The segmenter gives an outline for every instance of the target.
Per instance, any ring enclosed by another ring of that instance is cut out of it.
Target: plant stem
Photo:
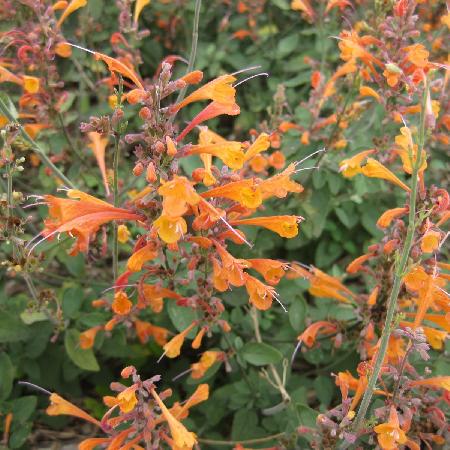
[[[118,170],[120,155],[120,136],[115,136],[114,156],[113,165],[114,176],[113,183],[113,196],[114,206],[117,207],[119,203]],[[118,233],[118,225],[115,220],[113,223],[113,271],[114,283],[117,279],[118,275],[118,254],[119,250]]]
[[[272,375],[274,380],[274,384],[277,388],[281,396],[284,403],[290,403],[291,399],[290,396],[286,390],[285,387],[277,370],[273,364],[269,364],[268,366]],[[263,343],[259,328],[258,317],[258,313],[255,307],[252,307],[250,311],[250,315],[253,323],[255,334],[256,341],[259,343]]]
[[[59,122],[65,138],[72,151],[75,155],[80,161],[82,165],[86,168],[88,168],[88,166],[85,161],[83,157],[83,156],[75,145],[70,136],[66,128],[62,114],[59,111],[57,114]]]
[[[196,0],[195,4],[194,19],[192,37],[190,56],[189,55],[188,65],[186,73],[193,71],[196,56],[198,40],[198,33],[200,13],[201,8],[202,0]],[[184,87],[180,91],[177,98],[176,103],[178,103],[183,100],[187,89],[188,88]]]
[[[34,151],[37,153],[44,165],[50,168],[55,174],[58,177],[69,187],[76,190],[76,186],[57,168],[45,153],[41,147],[34,141],[24,129],[20,123],[19,124],[7,107],[2,99],[0,97],[0,110],[3,115],[7,118],[9,122],[16,123],[18,124],[20,133],[23,139],[29,143]]]
[[[225,446],[234,446],[237,444],[248,445],[252,444],[256,444],[265,442],[281,438],[286,434],[284,433],[278,433],[273,435],[272,435],[261,438],[259,438],[244,440],[233,441],[208,439],[198,438],[199,443],[214,445]]]
[[[407,233],[399,261],[396,265],[393,286],[388,300],[386,317],[384,326],[380,341],[380,345],[377,354],[372,373],[370,378],[355,420],[355,430],[361,429],[371,401],[373,394],[386,354],[397,305],[398,296],[402,285],[402,281],[408,262],[410,251],[412,247],[416,226],[415,220],[418,179],[419,169],[421,165],[422,153],[425,141],[425,113],[427,93],[427,85],[425,84],[424,92],[421,111],[418,141],[418,147],[413,169],[411,181],[411,189],[409,201],[409,212]]]

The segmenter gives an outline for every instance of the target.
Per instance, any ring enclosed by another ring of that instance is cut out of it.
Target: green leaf
[[[313,383],[317,396],[322,404],[326,406],[330,404],[333,397],[334,391],[334,385],[329,376],[318,375],[315,379]]]
[[[25,396],[14,400],[12,406],[13,419],[17,422],[22,423],[26,422],[31,416],[35,410],[37,405],[37,396]]]
[[[261,366],[269,364],[275,364],[281,361],[283,357],[282,353],[275,348],[269,345],[264,343],[260,343],[252,342],[244,345],[240,352],[243,358],[252,365]]]
[[[64,343],[66,351],[70,359],[79,367],[85,370],[92,371],[99,371],[100,369],[97,361],[92,349],[86,349],[88,350],[81,349],[79,342],[80,332],[74,329],[66,330],[64,339]]]
[[[197,315],[195,311],[190,308],[185,307],[177,305],[175,301],[168,301],[168,313],[171,320],[176,329],[181,332],[186,329],[193,321],[197,319]],[[197,327],[193,327],[195,328],[186,336],[189,338],[194,338],[196,333]]]
[[[289,321],[292,327],[296,332],[300,332],[303,328],[305,319],[307,312],[307,305],[303,297],[298,299],[294,300],[294,302],[289,305]]]
[[[19,341],[26,340],[29,334],[28,330],[18,315],[14,315],[10,313],[5,311],[0,311],[0,343],[16,342]]]
[[[31,432],[32,428],[32,423],[27,422],[22,424],[17,428],[15,427],[12,432],[8,443],[10,448],[13,449],[20,448],[25,442]]]
[[[283,58],[291,53],[295,50],[298,45],[299,41],[299,37],[298,33],[291,34],[293,35],[288,36],[280,41],[278,45],[277,52],[277,58],[279,59]]]
[[[62,301],[62,308],[64,317],[69,318],[73,318],[77,313],[80,309],[83,302],[83,290],[79,287],[70,287],[64,291]]]
[[[30,325],[36,322],[40,322],[43,321],[48,320],[48,316],[45,312],[39,311],[25,311],[20,314],[20,317],[22,320],[26,325]]]
[[[10,358],[5,351],[0,354],[0,400],[8,398],[12,390],[15,370]]]

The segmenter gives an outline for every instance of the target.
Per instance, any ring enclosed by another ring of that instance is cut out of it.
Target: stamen
[[[327,151],[326,150],[326,148],[322,148],[308,155],[299,161],[294,162],[295,167],[296,166],[299,165],[305,161],[309,159],[315,155],[319,153]]]
[[[135,287],[138,285],[136,284],[121,284],[119,285],[115,285],[107,288],[102,291],[102,294],[108,291],[120,288],[127,287]]]
[[[299,340],[297,344],[291,357],[290,363],[292,367],[292,365],[293,363],[297,353],[300,349],[302,344],[302,340]]]
[[[75,44],[73,44],[69,42],[66,43],[71,46],[87,52],[95,55],[96,52],[95,52],[91,50]]]
[[[18,381],[18,384],[30,387],[33,389],[40,391],[46,394],[50,395],[53,394],[49,391],[35,384],[25,381]]]
[[[252,79],[260,76],[264,76],[269,77],[269,74],[265,72],[263,73],[259,73],[248,77],[244,79],[233,85],[233,87],[236,87]]]
[[[257,65],[255,66],[251,66],[240,70],[235,72],[231,73],[232,76],[237,75],[241,73],[257,69],[261,68],[261,65]]]
[[[177,380],[178,379],[191,372],[192,372],[193,369],[191,368],[188,369],[180,373],[174,377],[172,378],[172,382]]]

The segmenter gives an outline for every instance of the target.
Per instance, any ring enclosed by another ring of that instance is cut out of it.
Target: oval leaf
[[[253,365],[260,366],[277,363],[281,360],[283,356],[281,352],[275,348],[267,344],[263,343],[248,343],[242,348],[241,353],[242,357],[248,362]]]
[[[70,359],[79,367],[85,370],[92,371],[99,371],[100,369],[97,361],[92,349],[83,350],[80,346],[79,341],[80,331],[72,329],[66,331],[64,341],[66,351]]]

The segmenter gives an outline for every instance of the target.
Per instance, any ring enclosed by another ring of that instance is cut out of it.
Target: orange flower
[[[102,135],[96,132],[88,132],[88,137],[91,143],[87,146],[91,149],[95,156],[102,176],[103,182],[107,196],[111,195],[110,194],[109,186],[106,172],[105,159],[105,150],[108,144],[108,137],[102,137]]]
[[[371,149],[359,153],[348,159],[343,160],[339,163],[339,167],[340,167],[339,171],[342,172],[343,176],[347,178],[350,178],[361,172],[361,163],[365,160],[368,155],[376,151]]]
[[[333,334],[338,330],[337,325],[327,321],[318,321],[308,326],[297,338],[300,341],[310,348],[314,345],[318,334]]]
[[[77,240],[71,252],[72,256],[80,251],[87,252],[90,239],[97,231],[100,226],[113,220],[140,220],[140,216],[125,209],[117,208],[103,201],[77,190],[69,190],[67,193],[69,199],[60,198],[49,195],[43,196],[49,208],[49,218],[45,220],[45,227],[42,233],[45,238],[49,238],[56,234],[66,232],[75,237]]]
[[[235,100],[236,90],[232,85],[237,79],[232,75],[226,74],[214,79],[193,92],[182,101],[176,105],[173,106],[173,110],[176,111],[193,102],[208,99],[221,104],[234,104]]]
[[[90,415],[73,404],[69,402],[55,393],[50,394],[50,402],[51,402],[46,411],[47,414],[51,416],[68,415],[80,418],[90,422],[99,427],[101,426],[99,421],[94,418]]]
[[[110,438],[89,438],[84,440],[78,444],[78,450],[93,450],[99,446],[100,445],[105,444],[110,442]]]
[[[359,90],[360,95],[364,97],[365,97],[369,96],[374,98],[379,102],[381,101],[381,97],[380,96],[376,91],[371,88],[367,86],[361,86]]]
[[[247,262],[250,263],[250,267],[260,273],[264,277],[265,281],[271,285],[275,285],[279,283],[280,279],[285,275],[287,266],[286,264],[276,260],[268,259],[248,259]]]
[[[249,267],[249,263],[245,260],[235,258],[219,244],[215,242],[217,252],[221,259],[221,266],[215,266],[215,277],[222,279],[222,283],[225,283],[227,290],[228,288],[228,284],[238,287],[243,286],[245,282],[244,269]],[[219,287],[223,287],[221,283],[217,283]]]
[[[91,328],[81,333],[79,338],[80,344],[80,348],[83,349],[88,349],[93,347],[96,335],[103,327],[100,325]]]
[[[268,134],[266,133],[261,133],[245,152],[244,161],[248,161],[255,157],[258,154],[268,149],[270,145],[270,139]]]
[[[195,205],[200,201],[200,197],[196,192],[189,180],[185,177],[175,176],[172,180],[166,182],[158,189],[158,193],[163,197],[163,215],[167,216],[176,217],[182,216],[187,210],[189,206]]]
[[[125,243],[128,241],[131,235],[131,234],[126,225],[122,224],[118,226],[118,230],[117,239],[120,243],[124,244]]]
[[[405,432],[401,429],[399,425],[399,421],[396,409],[394,405],[392,405],[390,411],[389,420],[387,423],[383,423],[374,427],[374,431],[378,434],[377,435],[378,442],[382,450],[394,450],[398,448],[398,444],[402,444],[406,443],[407,439]]]
[[[193,328],[198,325],[196,321],[194,321],[184,330],[180,333],[175,336],[167,343],[163,347],[164,351],[164,355],[170,358],[174,358],[179,356],[183,344],[186,337]]]
[[[55,45],[54,49],[55,53],[59,56],[64,58],[68,58],[71,56],[72,52],[71,45],[66,42],[59,42]]]
[[[23,87],[26,92],[32,94],[34,94],[38,92],[40,88],[40,82],[39,78],[32,76],[24,76],[23,79]]]
[[[425,253],[433,253],[436,249],[440,248],[439,247],[441,236],[440,232],[432,230],[428,230],[423,236],[421,242],[421,250]]]
[[[298,232],[298,223],[303,219],[299,216],[286,216],[259,217],[243,219],[238,219],[230,221],[231,225],[237,226],[241,225],[258,226],[268,229],[280,235],[281,237],[290,238],[297,236]]]
[[[167,422],[169,426],[172,437],[177,448],[185,450],[190,449],[196,444],[196,437],[194,433],[188,431],[172,414],[164,404],[156,392],[152,389],[150,392],[156,401],[161,410],[161,412]]]
[[[217,157],[223,161],[227,166],[234,170],[241,169],[244,163],[244,154],[241,149],[242,145],[240,142],[232,141],[228,141],[225,143],[203,145],[192,145],[185,155],[200,154],[209,154]]]
[[[423,68],[427,67],[429,63],[428,60],[429,53],[426,49],[422,44],[414,44],[408,47],[404,47],[403,50],[407,52],[407,57],[408,61],[414,65],[419,68]]]
[[[144,321],[139,320],[135,320],[134,323],[136,331],[137,336],[142,344],[145,344],[148,340],[151,335],[159,346],[163,346],[167,343],[167,339],[169,332],[166,328],[160,327]]]
[[[144,308],[149,305],[154,312],[158,313],[162,311],[163,307],[163,299],[168,298],[178,300],[182,299],[182,296],[175,292],[169,289],[163,287],[158,284],[152,285],[145,284],[141,284],[139,287],[139,299],[138,308]]]
[[[78,9],[83,7],[87,5],[87,0],[72,0],[67,6],[63,12],[57,23],[57,28],[60,28],[62,24],[67,18],[68,16]]]
[[[270,308],[274,299],[278,300],[278,296],[274,288],[270,286],[266,285],[257,279],[245,273],[245,283],[246,289],[249,295],[249,299],[250,303],[254,305],[257,309],[262,310],[266,310]]]
[[[115,293],[114,300],[112,304],[112,309],[116,314],[120,315],[124,315],[128,314],[131,310],[133,304],[129,299],[127,295],[124,291],[119,291]]]
[[[127,265],[127,270],[133,272],[137,272],[141,270],[143,265],[148,261],[155,259],[158,255],[158,250],[154,242],[149,242],[138,250],[134,252],[128,260]]]
[[[394,208],[386,211],[379,217],[376,224],[378,227],[383,229],[389,227],[392,222],[395,219],[407,213],[408,209],[409,208]]]
[[[170,409],[171,413],[178,419],[184,420],[188,416],[189,410],[192,407],[207,400],[209,396],[209,386],[206,384],[200,384],[191,396],[186,400],[182,406],[177,402]]]
[[[421,386],[432,388],[445,389],[446,391],[450,391],[450,376],[437,376],[439,377],[434,377],[426,379],[409,381],[408,384],[410,387],[414,387]]]
[[[362,266],[365,262],[374,257],[374,253],[370,253],[359,256],[355,259],[347,266],[346,271],[349,273],[353,274],[359,271],[363,268]]]
[[[185,220],[181,217],[177,217],[173,218],[165,215],[161,215],[158,219],[153,222],[153,224],[158,233],[159,237],[165,242],[169,244],[175,243],[182,238],[187,231],[187,225]]]
[[[286,160],[282,152],[281,151],[277,151],[273,153],[269,157],[268,161],[270,165],[276,169],[281,169],[285,166]]]
[[[225,185],[209,190],[199,195],[204,198],[226,198],[235,201],[248,208],[255,209],[262,204],[262,196],[261,191],[258,186],[256,186],[253,179],[248,179],[229,183]]]
[[[267,159],[263,156],[261,155],[257,155],[251,159],[249,163],[252,170],[257,173],[263,172],[266,168],[268,164],[268,163]]]
[[[198,362],[191,365],[192,372],[191,373],[191,377],[194,379],[198,379],[204,376],[206,372],[215,362],[219,360],[219,358],[223,353],[219,351],[205,351]]]
[[[367,161],[366,165],[361,168],[361,173],[366,176],[372,178],[377,178],[384,179],[393,183],[410,193],[410,188],[388,169],[378,161],[370,157]]]
[[[344,296],[354,297],[354,293],[344,286],[338,279],[327,274],[321,271],[317,268],[313,268],[313,275],[310,279],[310,286],[309,291],[313,296],[336,299],[345,303],[350,303],[349,297]]]
[[[291,4],[291,8],[294,10],[301,11],[306,14],[310,22],[313,22],[315,18],[315,13],[310,4],[308,0],[292,0]]]
[[[413,166],[416,164],[418,148],[417,144],[413,143],[411,132],[408,127],[402,127],[400,130],[401,134],[395,137],[395,141],[399,149],[396,150],[396,153],[401,157],[404,171],[409,174],[412,174],[413,170]],[[422,150],[420,163],[419,172],[423,172],[427,168],[426,155],[426,151]]]
[[[118,397],[108,396],[103,397],[103,401],[107,407],[112,407],[118,405],[122,413],[128,413],[132,411],[136,406],[138,402],[136,395],[137,386],[138,385],[134,384],[129,387],[125,389],[116,396]]]
[[[181,140],[193,129],[200,124],[205,121],[216,117],[223,114],[230,115],[234,116],[239,114],[240,110],[239,106],[235,103],[231,104],[225,104],[213,101],[192,119],[190,123],[186,127],[179,135],[177,138],[177,143]]]
[[[280,198],[286,197],[288,193],[301,193],[304,189],[302,185],[290,179],[290,177],[296,173],[296,163],[291,163],[285,170],[271,177],[261,181],[259,185],[264,200],[269,198],[273,196]]]
[[[367,302],[368,305],[371,306],[375,305],[377,301],[378,295],[380,290],[380,286],[377,285],[372,291],[369,296]]]
[[[136,25],[137,21],[138,23],[139,17],[144,7],[150,3],[150,0],[136,0],[134,12],[133,20]]]
[[[17,76],[1,65],[0,66],[0,83],[9,82],[14,83],[18,85],[23,85],[23,81],[22,78]]]

